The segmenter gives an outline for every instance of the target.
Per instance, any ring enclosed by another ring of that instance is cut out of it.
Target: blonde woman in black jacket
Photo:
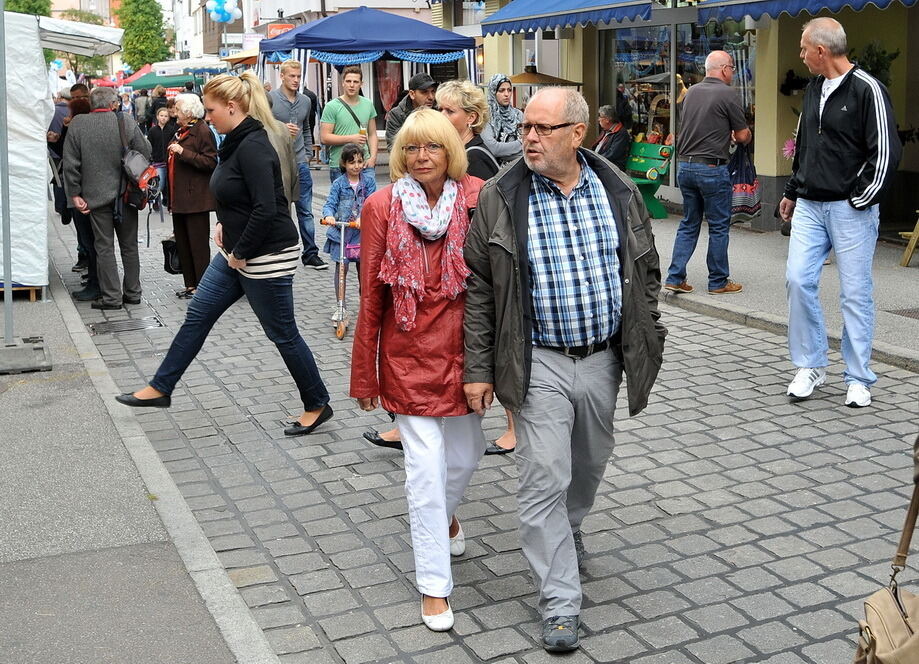
[[[300,249],[299,233],[292,220],[282,182],[280,162],[262,123],[252,116],[270,116],[262,83],[249,71],[240,76],[220,75],[210,80],[204,89],[204,103],[208,119],[225,138],[219,151],[219,163],[211,178],[211,190],[216,200],[218,221],[214,237],[219,252],[208,267],[189,305],[186,319],[171,345],[166,357],[149,385],[136,392],[117,397],[118,402],[135,407],[169,407],[173,389],[202,346],[212,326],[231,305],[245,294],[269,339],[274,342],[299,389],[304,411],[284,433],[289,436],[309,434],[332,416],[328,395],[311,352],[299,332],[294,318],[292,286],[293,273],[299,263]]]

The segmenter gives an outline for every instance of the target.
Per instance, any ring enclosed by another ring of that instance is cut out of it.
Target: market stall
[[[49,284],[47,243],[49,166],[47,160],[46,131],[53,114],[52,92],[42,49],[47,48],[88,56],[110,54],[120,50],[123,31],[119,29],[3,11],[0,27],[0,42],[5,46],[0,69],[0,147],[0,187],[0,244],[0,274],[4,283],[4,336],[0,351],[0,373],[50,369],[50,360],[39,338],[31,337],[16,339],[13,335],[12,289],[14,285],[43,288]]]
[[[408,78],[419,70],[434,68],[465,59],[467,72],[475,73],[474,56],[475,40],[417,20],[361,6],[316,20],[284,33],[275,38],[262,40],[259,44],[260,53],[258,70],[263,79],[266,65],[292,58],[302,62],[319,61],[321,68],[314,81],[305,81],[325,102],[336,94],[332,89],[332,66],[340,67],[349,64],[362,64],[371,75],[364,77],[367,88],[363,93],[373,100],[381,117],[397,103],[399,94],[406,86]],[[450,73],[445,78],[454,78],[457,73]],[[401,63],[413,63],[404,67]]]

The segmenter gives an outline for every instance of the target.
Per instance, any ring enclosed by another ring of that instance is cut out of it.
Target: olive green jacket
[[[464,319],[465,349],[465,382],[492,383],[500,403],[513,412],[520,411],[529,387],[532,350],[532,296],[529,283],[527,242],[528,214],[531,174],[523,159],[519,159],[485,184],[480,194],[476,211],[465,245],[465,259],[473,274],[469,280]],[[630,179],[593,152],[581,149],[581,154],[603,183],[615,218],[620,239],[619,256],[622,288],[621,351],[627,381],[629,412],[634,416],[647,405],[648,396],[660,369],[666,328],[659,322],[658,297],[661,286],[659,259],[654,243],[649,216],[640,194]]]

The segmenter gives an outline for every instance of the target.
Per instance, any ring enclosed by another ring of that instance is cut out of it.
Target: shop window
[[[731,21],[723,23],[664,25],[601,31],[599,37],[599,54],[601,68],[599,104],[611,104],[636,141],[674,143],[679,131],[679,114],[682,100],[688,88],[705,77],[704,59],[713,50],[725,50],[732,54],[737,67],[732,84],[737,90],[752,129],[755,106],[754,94],[755,32],[744,30],[744,24]],[[673,183],[678,169],[671,168]],[[671,42],[675,43],[675,53],[671,53]]]

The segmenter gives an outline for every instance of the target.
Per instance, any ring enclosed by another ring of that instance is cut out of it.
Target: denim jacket
[[[339,176],[332,185],[327,199],[322,210],[322,218],[333,216],[337,222],[350,221],[359,216],[364,202],[369,195],[376,191],[376,182],[372,170],[364,170],[361,174],[360,183],[356,196],[346,174]],[[326,235],[329,242],[337,244],[340,242],[340,232],[338,226],[329,226]],[[345,239],[348,244],[360,244],[360,231],[355,229],[349,229]]]

